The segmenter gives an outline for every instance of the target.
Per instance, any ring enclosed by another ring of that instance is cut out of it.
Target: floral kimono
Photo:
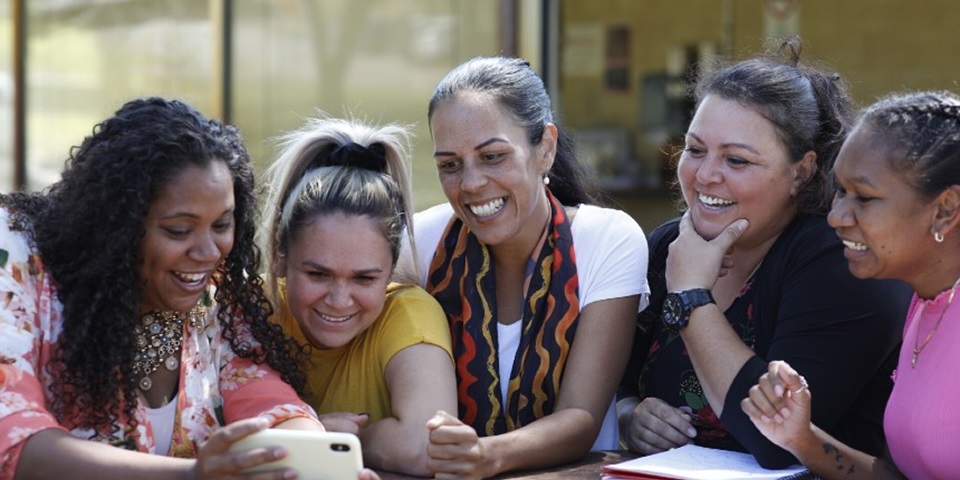
[[[0,211],[0,480],[12,480],[24,443],[33,433],[54,427],[86,439],[93,437],[91,430],[70,429],[71,421],[58,422],[49,409],[49,388],[54,379],[46,367],[62,332],[62,309],[55,288],[40,259],[24,233],[10,230],[10,217],[7,211]],[[223,337],[214,308],[208,308],[203,327],[184,326],[180,364],[180,383],[177,391],[175,420],[169,456],[196,457],[198,446],[221,426],[242,419],[260,416],[267,417],[272,424],[294,417],[315,417],[313,410],[299,399],[295,391],[272,369],[236,356]],[[138,403],[135,414],[138,425],[136,431],[120,427],[113,438],[96,437],[97,441],[151,453],[156,451],[153,429],[143,403]]]

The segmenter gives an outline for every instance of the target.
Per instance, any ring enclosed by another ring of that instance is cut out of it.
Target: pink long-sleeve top
[[[960,361],[960,293],[949,303],[950,292],[946,290],[933,299],[927,300],[914,296],[904,328],[904,338],[895,375],[895,384],[885,411],[884,427],[890,453],[899,470],[912,480],[957,478],[960,468],[960,377],[956,372]],[[910,365],[917,345],[923,345],[914,368]],[[923,344],[943,314],[936,331],[927,343]]]

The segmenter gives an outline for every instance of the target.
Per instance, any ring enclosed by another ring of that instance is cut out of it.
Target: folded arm
[[[439,410],[456,412],[457,408],[455,373],[450,355],[441,347],[427,343],[419,343],[405,348],[393,356],[386,369],[386,381],[390,392],[392,416],[383,419],[361,429],[360,435],[363,445],[365,463],[373,467],[419,476],[432,476],[432,471],[427,467],[428,459],[427,453],[428,438],[427,421]]]
[[[454,478],[486,478],[507,471],[549,467],[576,460],[589,450],[598,434],[627,361],[634,330],[639,295],[593,302],[583,309],[554,412],[518,429],[504,434],[478,438],[470,427],[447,415],[431,420],[430,466],[435,472],[449,474]]]
[[[812,395],[805,378],[785,362],[775,361],[769,364],[767,373],[762,375],[756,385],[750,388],[749,396],[741,401],[741,407],[761,433],[778,445],[792,453],[806,467],[821,478],[844,480],[870,479],[891,480],[905,478],[892,464],[843,444],[810,422],[811,401]]]

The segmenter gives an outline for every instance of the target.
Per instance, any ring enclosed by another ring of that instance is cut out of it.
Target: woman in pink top
[[[960,379],[954,370],[960,362],[960,300],[956,299],[960,273],[960,98],[948,92],[925,92],[889,96],[868,108],[840,151],[833,173],[839,185],[828,220],[844,243],[850,270],[858,278],[891,278],[905,281],[916,291],[906,321],[893,392],[886,407],[884,426],[891,459],[877,459],[840,443],[809,422],[811,393],[802,377],[786,363],[774,360],[741,406],[765,435],[800,459],[811,471],[824,478],[882,478],[939,479],[956,478],[960,471],[960,414]]]

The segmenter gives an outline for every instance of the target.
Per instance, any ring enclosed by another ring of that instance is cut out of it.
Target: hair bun
[[[360,168],[370,170],[377,172],[386,172],[387,167],[385,147],[380,143],[374,143],[367,147],[354,142],[351,142],[337,147],[329,154],[325,163],[328,166],[340,166]]]
[[[802,42],[798,36],[792,36],[782,40],[777,50],[777,56],[781,58],[781,62],[792,67],[796,68],[799,66],[803,48]]]

